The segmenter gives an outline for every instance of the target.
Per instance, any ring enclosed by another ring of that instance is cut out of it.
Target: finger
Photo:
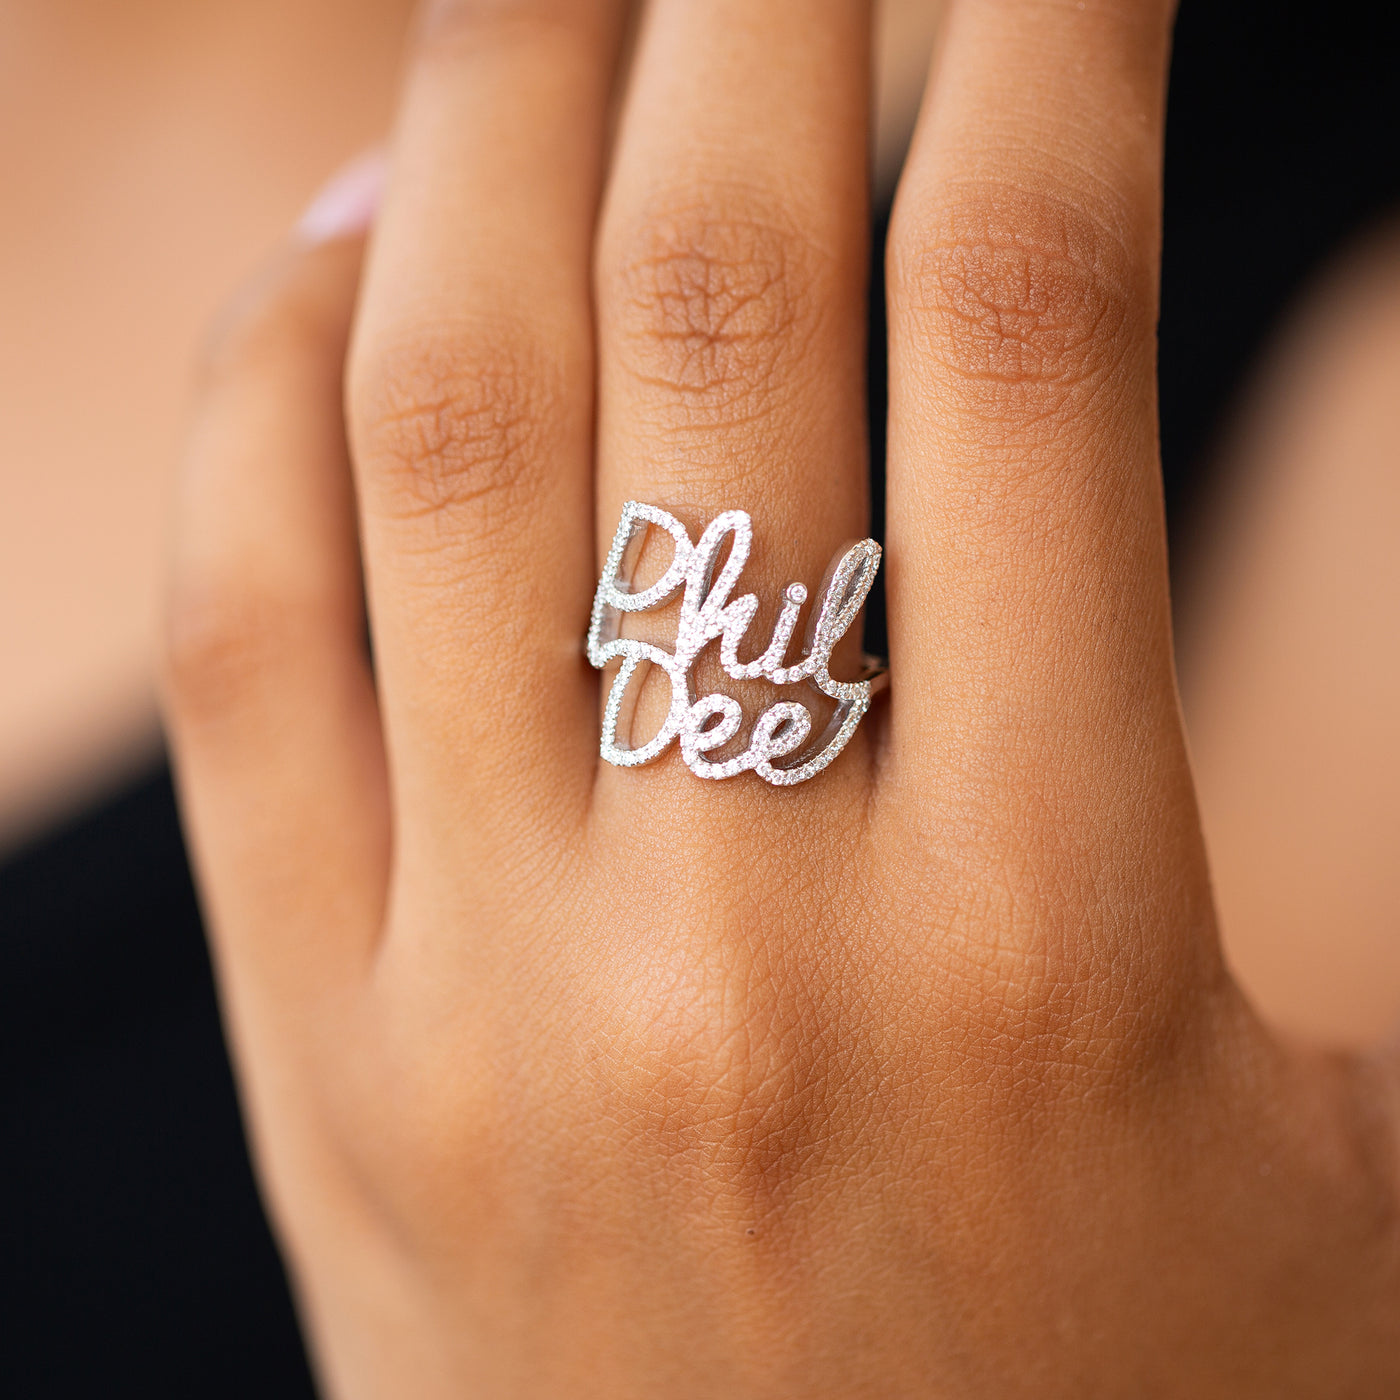
[[[428,8],[400,120],[387,202],[377,230],[352,357],[351,427],[361,494],[370,606],[398,807],[405,821],[424,820],[493,852],[537,843],[586,800],[594,764],[592,682],[579,654],[591,588],[592,335],[588,271],[621,0],[444,0]]]
[[[383,754],[376,701],[367,660],[350,475],[343,428],[341,378],[362,247],[358,238],[290,250],[244,297],[210,358],[181,482],[170,599],[165,694],[182,802],[213,934],[235,1001],[249,985],[315,991],[340,982],[369,956],[383,904],[388,850]]]
[[[906,752],[939,742],[940,716],[980,714],[978,695],[995,696],[1033,744],[1061,731],[1065,703],[1083,701],[1149,666],[1159,682],[1167,662],[1167,614],[1156,444],[1154,361],[1162,123],[1170,6],[1163,0],[959,0],[953,10],[900,192],[891,237],[891,428],[889,477],[890,627],[904,705],[896,702],[895,731]],[[1033,699],[1054,693],[1055,706],[1036,710]]]
[[[864,404],[870,12],[861,0],[713,0],[656,0],[642,35],[600,233],[597,285],[600,333],[598,556],[605,557],[626,501],[645,502],[676,514],[693,538],[722,511],[745,510],[753,522],[753,553],[734,594],[758,593],[759,607],[740,655],[746,659],[764,653],[789,583],[803,583],[815,608],[822,573],[837,548],[868,533]],[[646,772],[603,776],[632,796],[646,788],[664,802],[673,782],[692,783],[672,757]],[[769,686],[744,707],[750,716],[780,696]],[[632,735],[634,751],[649,736]]]
[[[1155,354],[1162,131],[1171,6],[1166,0],[955,0],[899,195],[889,249],[891,359],[888,515],[892,773],[934,796],[951,792],[982,805],[978,850],[992,863],[1016,860],[1032,881],[1048,878],[1013,855],[1027,840],[1027,802],[1053,838],[1039,842],[1041,857],[1073,852],[1086,879],[1111,851],[1116,870],[1140,856],[1133,879],[1182,891],[1181,870],[1203,872],[1174,692],[1156,432]],[[1203,878],[1192,877],[1187,918],[1211,927]]]

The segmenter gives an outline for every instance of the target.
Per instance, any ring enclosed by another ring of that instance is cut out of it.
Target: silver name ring
[[[799,661],[789,665],[785,659],[808,590],[800,583],[789,584],[769,645],[757,659],[741,662],[737,653],[759,604],[754,593],[730,598],[751,550],[753,525],[746,511],[726,511],[711,520],[696,544],[673,514],[633,500],[625,505],[595,594],[587,640],[587,659],[599,670],[618,657],[622,663],[608,690],[599,751],[606,762],[625,768],[652,762],[676,739],[686,765],[700,778],[721,779],[750,770],[774,786],[794,786],[822,772],[846,746],[886,676],[883,665],[870,658],[862,678],[848,682],[833,680],[828,669],[832,651],[853,624],[873,584],[882,552],[870,538],[842,550],[833,561]],[[824,731],[812,741],[812,715],[804,704],[780,700],[764,710],[754,722],[748,747],[736,757],[714,761],[705,756],[734,739],[744,719],[738,700],[718,692],[695,698],[690,671],[701,648],[718,638],[723,671],[736,680],[766,679],[777,687],[804,683],[837,703]],[[618,736],[628,733],[646,671],[655,664],[666,672],[672,689],[669,710],[657,734],[635,749]],[[623,614],[659,608],[683,589],[674,650],[619,635]],[[631,591],[632,576],[650,527],[663,529],[674,542],[674,555],[662,578],[639,592]],[[716,569],[728,536],[733,536],[723,567]]]

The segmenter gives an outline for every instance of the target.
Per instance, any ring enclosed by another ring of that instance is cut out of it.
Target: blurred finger
[[[361,255],[359,237],[288,251],[241,301],[210,358],[182,478],[169,611],[166,698],[183,805],[215,940],[236,998],[248,984],[308,989],[331,985],[362,964],[373,944],[383,903],[388,855],[387,812],[379,718],[365,647],[361,581],[342,411],[341,378]]]

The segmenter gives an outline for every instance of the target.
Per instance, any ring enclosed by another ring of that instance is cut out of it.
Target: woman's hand
[[[600,560],[628,498],[679,511],[693,529],[725,508],[751,512],[757,548],[744,577],[771,615],[790,579],[815,584],[835,548],[866,530],[863,393],[869,6],[852,0],[652,0],[616,133],[609,128],[622,0],[451,0],[426,17],[395,143],[389,193],[363,274],[355,238],[293,249],[246,299],[212,357],[187,472],[173,592],[168,698],[176,752],[257,1154],[327,1383],[336,1396],[743,1397],[1381,1397],[1400,1388],[1394,1065],[1330,1060],[1283,1046],[1256,1023],[1222,968],[1174,689],[1155,424],[1154,354],[1162,118],[1170,7],[1164,0],[955,0],[892,224],[887,562],[892,687],[833,766],[801,787],[697,780],[674,752],[642,769],[599,765],[599,686],[580,649]],[[362,565],[375,672],[363,648]]]

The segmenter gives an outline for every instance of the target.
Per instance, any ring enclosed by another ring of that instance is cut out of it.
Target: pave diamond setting
[[[880,545],[868,538],[847,548],[833,560],[800,660],[787,665],[786,657],[808,590],[800,583],[789,584],[770,643],[757,659],[741,663],[737,651],[759,606],[756,594],[730,598],[752,547],[752,523],[746,511],[726,511],[715,517],[694,543],[684,525],[666,510],[630,500],[625,505],[595,594],[587,640],[588,660],[599,669],[621,658],[604,707],[600,754],[610,764],[629,767],[652,762],[675,740],[687,765],[698,777],[720,779],[751,770],[773,786],[793,786],[819,774],[845,748],[886,674],[873,664],[858,681],[839,682],[829,675],[830,653],[855,621],[873,584],[881,557]],[[804,682],[836,703],[829,723],[812,742],[812,713],[800,702],[779,700],[756,717],[745,752],[721,761],[706,757],[736,737],[745,718],[738,700],[718,692],[695,698],[690,671],[701,648],[718,639],[722,669],[735,680],[765,679],[780,687]],[[649,667],[660,666],[670,680],[671,701],[665,720],[652,739],[634,749],[618,735],[629,731],[637,696]],[[623,614],[662,607],[680,590],[683,594],[674,650],[620,635]],[[631,590],[632,576],[648,531],[654,527],[670,534],[675,550],[669,566],[656,582],[636,593]]]

